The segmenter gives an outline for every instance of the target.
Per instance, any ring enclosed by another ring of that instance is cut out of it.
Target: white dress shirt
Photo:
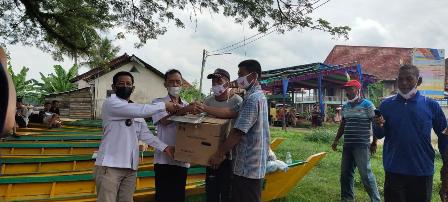
[[[164,125],[158,122],[163,118],[169,115],[164,109],[162,112],[159,112],[153,115],[152,118],[154,123],[157,127],[157,137],[166,144],[171,146],[175,146],[176,140],[177,124],[173,122],[167,125]],[[188,168],[191,165],[188,163],[174,160],[164,153],[159,151],[155,151],[154,156],[154,164],[164,164],[175,165]],[[166,102],[171,100],[170,96],[167,96],[163,98],[158,98],[153,101],[153,104],[162,103]],[[182,100],[181,106],[184,107],[188,105],[187,101]]]
[[[103,134],[95,165],[119,168],[129,168],[134,170],[138,170],[139,152],[138,139],[153,147],[158,151],[164,152],[162,151],[168,146],[161,141],[149,131],[147,124],[143,118],[149,117],[155,113],[166,111],[164,102],[160,102],[156,104],[143,104],[131,103],[112,94],[111,97],[106,100],[102,107],[102,115]],[[126,119],[132,119],[132,125],[126,127]]]

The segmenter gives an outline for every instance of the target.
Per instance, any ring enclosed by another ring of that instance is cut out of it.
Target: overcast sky
[[[349,25],[352,29],[349,40],[341,39],[334,39],[328,34],[320,31],[298,30],[288,32],[284,34],[271,34],[245,47],[232,51],[232,55],[212,56],[207,59],[204,77],[216,68],[226,68],[230,73],[233,80],[237,78],[237,64],[244,59],[256,59],[260,61],[263,70],[267,70],[316,62],[323,62],[334,45],[357,45],[399,47],[448,48],[448,30],[446,12],[448,5],[447,0],[345,0],[332,0],[315,11],[311,17],[320,17],[329,21],[334,25]],[[125,40],[118,40],[113,43],[121,48],[119,55],[126,53],[136,55],[162,72],[172,68],[179,68],[187,80],[191,82],[199,80],[202,55],[202,49],[213,50],[221,48],[257,33],[256,30],[250,30],[247,25],[235,24],[232,18],[226,18],[217,14],[211,15],[207,11],[197,18],[197,28],[195,22],[185,21],[186,29],[168,26],[168,32],[156,40],[149,41],[143,48],[136,49],[132,46],[138,39],[132,36],[127,36]],[[63,63],[52,60],[51,56],[34,47],[16,45],[7,47],[11,54],[11,59],[15,72],[23,66],[30,67],[29,77],[40,80],[39,72],[46,74],[53,72],[52,65],[61,64],[67,69],[74,63],[67,58]],[[208,92],[212,83],[204,78],[204,92]],[[186,12],[181,14],[188,18],[190,14]],[[80,74],[88,70],[81,68]]]

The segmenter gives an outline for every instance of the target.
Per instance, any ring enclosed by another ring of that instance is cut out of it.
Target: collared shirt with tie
[[[148,117],[156,113],[165,111],[165,106],[164,102],[153,104],[146,104],[128,103],[128,101],[118,98],[114,93],[113,95],[104,102],[102,109],[102,115],[103,135],[97,156],[95,165],[118,168],[127,168],[135,170],[138,170],[139,152],[138,141],[140,140],[155,148],[158,151],[163,151],[167,146],[149,131],[147,124],[143,118]],[[128,126],[126,124],[126,119],[131,119],[132,125]]]

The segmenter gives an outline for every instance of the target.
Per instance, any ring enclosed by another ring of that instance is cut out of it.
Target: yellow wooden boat
[[[31,143],[13,142],[15,143],[7,142],[0,142],[0,152],[2,155],[25,154],[45,154],[62,155],[67,154],[65,155],[84,154],[93,154],[94,151],[98,150],[100,143],[98,142],[68,142],[46,143],[39,142],[35,143]]]
[[[56,173],[61,175],[68,174],[71,172],[90,171],[94,168],[95,159],[92,159],[92,154],[88,154],[84,155],[45,155],[41,156],[19,155],[1,155],[2,161],[0,175],[4,176],[9,175],[22,175],[41,174]],[[152,169],[153,157],[153,152],[144,152],[140,160],[140,169]]]
[[[101,140],[102,136],[103,135],[45,135],[41,134],[43,135],[24,135],[16,137],[12,137],[12,136],[4,138],[3,141],[22,141],[37,142],[41,142],[50,143],[47,141],[97,141],[97,142]]]
[[[63,174],[68,174],[65,172],[70,172],[92,170],[94,166],[95,159],[92,159],[92,153],[88,154],[82,155],[62,155],[40,154],[24,154],[2,155],[1,175],[33,174],[38,173],[46,173],[57,172],[62,175]],[[153,162],[153,152],[148,151],[143,153],[143,159],[141,159],[140,164]],[[285,139],[283,138],[274,138],[271,143],[271,149],[275,150]],[[142,169],[149,169],[152,167],[144,166],[143,165]]]
[[[0,177],[0,200],[9,201],[96,201],[95,188],[95,184],[91,174],[78,174],[61,176],[57,175],[48,174],[44,176],[28,176]],[[278,171],[266,174],[262,196],[263,201],[268,201],[274,199],[285,197],[288,192],[325,156],[325,153],[319,153],[309,157],[306,161],[300,162],[296,162],[290,165],[287,172]],[[149,201],[154,199],[155,190],[154,189],[154,171],[139,171],[134,198],[137,201]],[[190,168],[187,180],[187,194],[192,195],[204,193],[204,186],[205,168]]]

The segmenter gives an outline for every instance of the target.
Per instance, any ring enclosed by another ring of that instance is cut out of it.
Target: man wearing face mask
[[[206,98],[200,108],[209,115],[219,118],[224,118],[228,119],[237,117],[238,113],[237,112],[242,103],[242,99],[239,95],[232,93],[230,89],[229,90],[230,75],[226,70],[217,68],[213,74],[208,74],[207,79],[212,79],[212,87],[213,95]],[[230,201],[230,181],[232,174],[231,155],[226,153],[226,159],[221,164],[217,170],[207,166],[206,173],[206,201],[211,202],[226,202]],[[226,137],[222,137],[221,143],[225,142]],[[229,125],[229,127],[233,125],[234,121]]]
[[[112,87],[115,92],[104,103],[102,107],[102,115],[103,135],[96,159],[94,175],[96,184],[97,194],[97,200],[101,202],[108,201],[133,201],[133,195],[135,188],[139,158],[139,150],[138,141],[140,140],[155,148],[155,150],[165,153],[168,156],[173,157],[174,147],[169,146],[161,141],[150,132],[144,118],[149,117],[155,113],[167,110],[172,112],[177,110],[176,104],[168,102],[163,102],[155,104],[140,104],[132,103],[130,96],[134,89],[134,79],[131,73],[127,72],[119,72],[114,75]]]
[[[261,201],[262,180],[265,177],[270,138],[267,100],[257,79],[261,77],[261,67],[257,60],[245,60],[238,65],[239,69],[238,73],[239,77],[237,81],[231,83],[236,83],[239,88],[247,90],[243,102],[238,112],[238,116],[232,129],[226,141],[220,146],[218,150],[210,159],[210,163],[215,170],[226,158],[226,154],[233,149],[232,153],[233,175],[231,185],[232,189],[231,200],[235,202],[257,202]]]
[[[155,151],[154,156],[154,165],[155,177],[156,195],[155,197],[157,202],[181,202],[185,201],[185,190],[187,174],[187,170],[190,166],[189,163],[174,160],[167,154],[159,151]],[[157,128],[158,133],[157,134],[158,138],[167,145],[174,146],[176,141],[176,133],[177,127],[176,123],[168,120],[169,117],[174,114],[179,115],[183,115],[194,110],[197,105],[193,104],[190,105],[180,97],[180,93],[183,82],[182,75],[177,69],[171,69],[165,73],[165,80],[164,85],[167,89],[168,95],[162,98],[158,98],[153,101],[154,105],[160,102],[171,102],[182,107],[183,108],[173,113],[166,111],[160,111],[152,116],[153,121]]]
[[[386,202],[401,202],[410,201],[427,202],[431,201],[434,170],[434,164],[435,152],[431,143],[431,129],[438,135],[438,147],[442,157],[443,165],[440,172],[442,183],[440,193],[441,201],[447,201],[448,185],[448,173],[447,164],[448,158],[447,154],[448,138],[446,134],[447,122],[444,114],[438,103],[432,99],[421,95],[417,88],[422,82],[418,68],[412,65],[404,65],[400,67],[397,80],[398,94],[385,99],[380,106],[381,116],[376,116],[374,124],[374,133],[379,139],[384,138],[383,157],[383,164],[385,172],[384,197]]]
[[[361,84],[356,80],[350,80],[344,85],[348,101],[342,108],[342,120],[340,124],[338,132],[332,145],[332,150],[337,151],[337,146],[341,137],[344,136],[344,143],[341,164],[341,174],[340,178],[341,188],[341,201],[354,201],[355,199],[353,190],[354,186],[354,176],[355,168],[357,167],[361,177],[361,180],[372,202],[376,202],[381,201],[377,186],[375,177],[371,169],[370,158],[370,154],[376,153],[377,141],[375,137],[370,144],[370,136],[371,126],[375,113],[374,114],[375,107],[371,101],[360,97]]]

